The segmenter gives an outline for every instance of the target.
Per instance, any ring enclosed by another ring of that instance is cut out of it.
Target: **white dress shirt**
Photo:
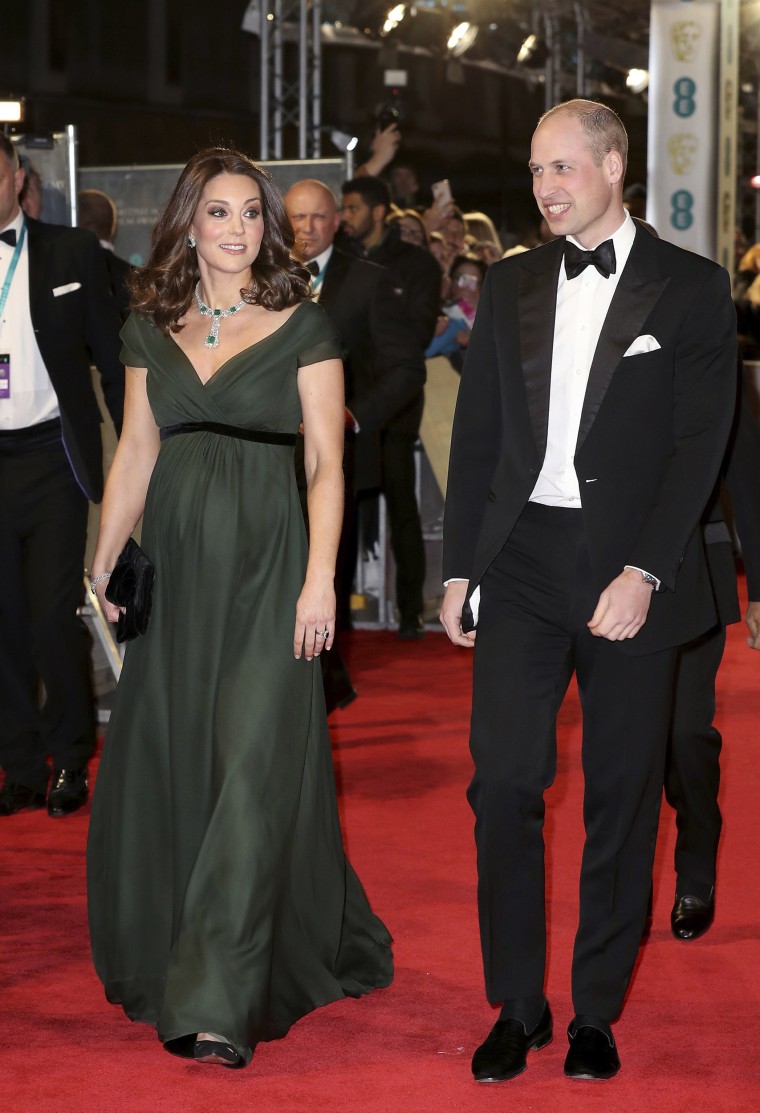
[[[308,262],[317,264],[319,268],[319,274],[316,276],[312,276],[311,285],[312,289],[313,299],[318,302],[320,297],[322,284],[324,277],[324,272],[333,250],[332,243],[326,250]]]
[[[547,448],[540,474],[529,500],[543,505],[579,509],[581,504],[579,485],[574,465],[574,455],[578,437],[581,415],[591,366],[602,328],[620,277],[627,262],[636,234],[635,224],[627,211],[624,221],[611,238],[615,249],[616,271],[606,279],[592,264],[572,280],[568,279],[563,262],[559,272],[552,360]],[[478,585],[472,594],[471,603],[474,618],[477,623],[480,590]],[[566,237],[582,250],[592,250],[581,245],[572,236]],[[626,570],[646,571],[635,566],[625,565]],[[453,577],[444,583],[456,582],[459,577]],[[661,585],[657,579],[655,590]]]
[[[568,280],[563,261],[559,274],[552,360],[547,449],[538,480],[529,500],[550,506],[581,508],[579,485],[574,466],[574,457],[583,405],[592,361],[609,307],[635,238],[635,225],[627,212],[625,220],[611,238],[615,249],[616,271],[605,279],[592,264],[574,279]],[[572,236],[567,239],[586,251]]]
[[[18,260],[0,326],[0,352],[10,355],[10,398],[0,399],[0,431],[26,428],[60,416],[58,399],[39,350],[31,319],[29,297],[28,232]],[[0,240],[0,289],[2,289],[15,249]],[[19,241],[25,215],[20,211],[15,219],[2,230],[15,229]]]

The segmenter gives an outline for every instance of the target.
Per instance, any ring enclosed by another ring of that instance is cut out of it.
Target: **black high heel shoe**
[[[230,1043],[205,1039],[195,1041],[193,1048],[193,1057],[196,1062],[215,1064],[221,1065],[232,1069],[238,1069],[245,1066],[245,1060]]]

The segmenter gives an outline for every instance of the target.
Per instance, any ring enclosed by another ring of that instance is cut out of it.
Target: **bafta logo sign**
[[[679,133],[671,136],[668,141],[668,149],[671,168],[676,175],[682,176],[690,174],[693,170],[699,147],[699,140],[697,136],[691,133]]]
[[[673,23],[670,29],[671,49],[676,60],[685,63],[690,63],[695,61],[698,53],[702,32],[701,26],[693,20],[680,20]]]

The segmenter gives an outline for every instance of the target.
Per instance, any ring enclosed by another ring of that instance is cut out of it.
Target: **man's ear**
[[[372,211],[372,217],[375,225],[384,226],[386,220],[388,215],[388,210],[386,206],[382,204],[373,206]]]
[[[622,182],[624,174],[623,160],[621,155],[617,150],[613,149],[607,155],[608,173],[611,184],[617,184]]]

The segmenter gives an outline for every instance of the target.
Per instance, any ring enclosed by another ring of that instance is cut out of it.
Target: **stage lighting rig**
[[[479,30],[478,26],[468,21],[462,21],[455,26],[450,33],[447,43],[447,49],[450,55],[454,57],[460,57],[466,53],[474,44],[478,36]]]
[[[387,13],[380,33],[385,36],[398,28],[407,13],[407,5],[402,3],[394,6]]]

